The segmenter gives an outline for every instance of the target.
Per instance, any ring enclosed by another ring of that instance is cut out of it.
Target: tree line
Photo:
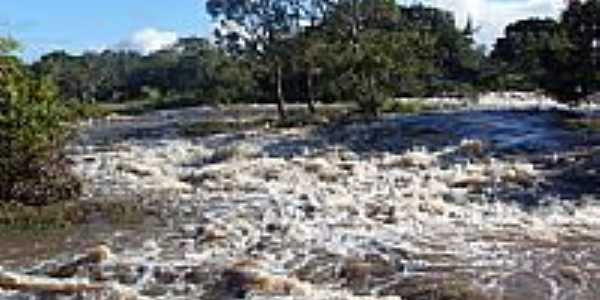
[[[191,104],[249,102],[274,102],[278,104],[281,117],[285,117],[285,102],[306,102],[312,112],[315,102],[356,101],[365,111],[377,114],[382,102],[390,98],[401,96],[432,96],[439,95],[462,96],[490,90],[534,90],[543,91],[564,100],[576,100],[600,90],[600,71],[598,65],[600,42],[600,0],[571,1],[558,20],[533,18],[517,21],[507,26],[503,37],[498,39],[489,53],[476,44],[473,37],[477,30],[469,20],[464,28],[457,28],[453,14],[441,9],[420,5],[404,6],[390,0],[207,0],[207,11],[218,25],[212,42],[202,38],[184,38],[168,48],[145,56],[135,52],[107,50],[103,52],[74,55],[59,51],[47,54],[31,66],[34,73],[54,78],[63,99],[90,102],[122,102],[134,99],[153,99]]]

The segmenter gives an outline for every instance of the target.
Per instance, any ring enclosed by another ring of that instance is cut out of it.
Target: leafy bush
[[[78,179],[72,173],[61,151],[67,140],[68,132],[66,121],[69,115],[65,107],[58,102],[56,96],[56,88],[49,80],[42,78],[34,78],[28,74],[17,59],[8,55],[8,51],[0,51],[0,201],[15,201],[29,205],[44,205],[63,200],[74,199],[80,194],[81,185]]]

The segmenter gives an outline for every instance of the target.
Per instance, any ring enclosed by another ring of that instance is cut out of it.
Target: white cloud
[[[476,36],[479,43],[490,45],[494,42],[496,38],[502,35],[504,27],[510,23],[520,19],[531,17],[557,17],[565,5],[563,0],[426,0],[425,3],[452,11],[455,13],[458,26],[464,26],[468,16],[471,16],[476,26],[481,27]]]
[[[153,28],[146,28],[132,34],[132,36],[116,45],[116,48],[121,49],[133,50],[138,51],[143,54],[147,54],[166,48],[175,44],[178,38],[178,34],[175,32],[167,31],[163,31]]]

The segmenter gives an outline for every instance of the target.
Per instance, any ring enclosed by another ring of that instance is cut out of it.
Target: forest
[[[49,77],[58,85],[61,99],[67,101],[120,103],[138,99],[153,99],[166,105],[185,105],[252,102],[308,102],[311,107],[316,102],[357,101],[363,108],[374,110],[387,98],[399,97],[454,96],[469,96],[480,92],[502,90],[541,91],[565,101],[576,101],[600,90],[599,52],[600,1],[572,1],[558,20],[533,18],[516,21],[505,28],[504,36],[499,38],[490,50],[475,43],[474,36],[478,28],[469,20],[464,28],[457,28],[453,13],[422,5],[402,6],[388,0],[321,1],[263,1],[259,2],[212,0],[207,2],[207,11],[218,25],[212,38],[185,37],[169,48],[145,56],[135,52],[110,50],[73,55],[63,51],[48,53],[27,68],[36,76]]]

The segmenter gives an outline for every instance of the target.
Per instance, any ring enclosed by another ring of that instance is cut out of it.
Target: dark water
[[[459,144],[461,140],[468,139],[481,140],[486,144],[493,155],[513,155],[517,154],[530,155],[549,154],[574,150],[580,147],[589,147],[600,145],[600,134],[588,131],[571,129],[566,124],[564,120],[574,118],[583,118],[583,114],[569,112],[551,111],[463,111],[451,113],[436,113],[408,116],[399,116],[389,117],[384,120],[373,123],[367,127],[356,125],[348,125],[330,128],[331,142],[344,144],[359,152],[378,150],[376,151],[402,152],[412,148],[421,146],[431,149],[439,149],[447,146]]]
[[[314,136],[329,143],[341,144],[359,153],[377,151],[402,152],[412,148],[422,146],[431,149],[439,149],[447,146],[459,144],[463,139],[474,139],[484,141],[493,155],[515,155],[548,154],[574,150],[580,147],[588,148],[600,144],[600,133],[569,128],[564,120],[584,117],[583,113],[560,111],[532,111],[462,111],[447,113],[432,113],[413,115],[389,116],[365,126],[364,122],[356,123],[341,123],[317,129]],[[88,144],[117,142],[132,139],[150,140],[164,138],[170,138],[176,135],[182,125],[206,120],[231,119],[250,117],[276,115],[272,108],[262,108],[248,107],[247,111],[240,109],[234,113],[206,107],[178,110],[160,111],[134,117],[134,119],[121,121],[95,121],[84,130],[78,142]],[[320,147],[324,144],[309,140],[303,145],[295,139],[294,143],[300,146],[290,150],[290,155],[297,154],[295,150],[300,151],[302,146]],[[589,112],[589,116],[600,117],[599,112]],[[272,155],[277,151],[265,150]]]

